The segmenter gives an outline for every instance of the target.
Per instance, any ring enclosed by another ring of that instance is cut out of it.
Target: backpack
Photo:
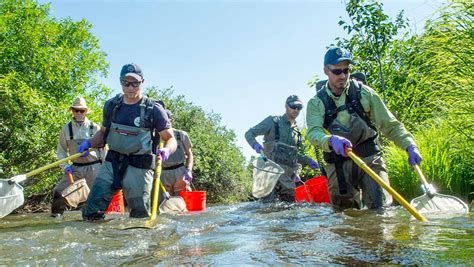
[[[317,95],[319,99],[323,102],[325,109],[325,113],[323,127],[327,129],[330,124],[337,118],[337,114],[342,111],[347,109],[350,114],[356,113],[360,117],[367,123],[367,125],[375,131],[377,131],[375,125],[370,119],[369,114],[365,112],[361,103],[361,94],[362,86],[358,81],[350,80],[348,95],[346,98],[346,101],[344,105],[337,107],[326,91],[326,87],[324,86],[317,91]]]

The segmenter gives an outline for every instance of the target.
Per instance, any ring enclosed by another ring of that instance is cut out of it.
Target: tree
[[[95,77],[100,74],[105,75],[107,67],[105,60],[105,53],[100,50],[98,39],[90,33],[91,24],[84,20],[75,22],[68,18],[58,21],[49,15],[50,5],[40,5],[30,0],[21,1],[5,0],[0,5],[0,85],[1,94],[0,101],[2,108],[0,112],[0,176],[7,177],[23,173],[55,161],[55,150],[61,126],[71,118],[67,111],[75,96],[84,95],[92,109],[99,112],[93,114],[96,118],[100,116],[99,103],[108,94],[108,90],[97,83]],[[30,192],[46,191],[61,175],[43,174],[37,179],[30,179],[30,185],[33,181],[41,181],[36,187],[27,187]]]
[[[347,32],[350,37],[349,39],[341,38],[336,39],[338,45],[348,48],[354,55],[359,68],[368,78],[369,84],[380,86],[384,102],[386,102],[386,91],[384,77],[384,64],[391,65],[389,54],[390,49],[393,44],[392,41],[398,35],[400,30],[407,27],[407,21],[403,16],[403,10],[398,14],[394,22],[391,21],[390,17],[383,12],[383,4],[376,1],[365,4],[365,0],[350,0],[346,5],[346,10],[351,21],[347,22],[341,19],[339,23]],[[376,83],[375,74],[378,74],[379,79]],[[377,65],[377,68],[372,67]]]

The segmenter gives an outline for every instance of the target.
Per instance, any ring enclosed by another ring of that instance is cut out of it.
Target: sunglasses
[[[123,80],[121,80],[121,85],[124,87],[129,87],[130,85],[135,88],[139,87],[142,82],[143,81],[135,82],[130,82]]]
[[[83,110],[73,109],[73,112],[77,113],[81,113],[81,114],[86,112],[86,110]]]
[[[303,109],[303,105],[301,104],[288,104],[288,106],[292,109],[296,109],[301,110]]]
[[[334,75],[339,75],[343,73],[346,74],[348,74],[350,70],[349,68],[341,69],[332,69],[328,68],[330,72],[331,71]]]

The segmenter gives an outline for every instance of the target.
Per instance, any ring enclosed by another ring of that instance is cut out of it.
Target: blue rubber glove
[[[255,143],[253,147],[254,151],[255,150],[259,155],[262,149],[263,150],[262,144],[261,146],[259,143]]]
[[[81,153],[89,149],[90,147],[91,149],[91,144],[89,140],[87,139],[81,143],[78,148],[78,153]],[[81,156],[81,157],[85,157],[89,156],[89,151],[86,152],[86,153]]]
[[[169,157],[171,153],[170,149],[168,147],[164,147],[160,149],[158,148],[156,151],[156,155],[160,157],[162,161],[166,161]]]
[[[337,155],[341,155],[345,157],[347,157],[347,155],[345,151],[345,147],[352,148],[352,146],[351,142],[347,139],[343,137],[336,135],[332,135],[329,140],[330,143],[333,149]]]
[[[316,161],[312,160],[311,159],[309,166],[310,164],[310,168],[314,170],[315,169],[319,167],[318,163]]]
[[[409,145],[407,149],[408,155],[408,163],[413,166],[414,164],[418,165],[421,163],[422,159],[421,155],[416,145],[412,144],[413,145]]]
[[[300,179],[299,175],[295,174],[293,174],[294,181],[295,183],[302,182],[301,177]]]
[[[192,181],[193,178],[191,169],[186,169],[184,175],[184,179],[189,182],[193,182]]]
[[[72,165],[67,164],[64,168],[64,173],[67,174],[73,174],[73,169]]]

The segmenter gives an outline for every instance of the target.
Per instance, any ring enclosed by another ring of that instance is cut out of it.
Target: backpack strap
[[[279,123],[278,125],[280,118],[279,116],[273,116],[273,119],[275,131],[275,141],[277,141],[278,142],[280,138],[279,129]]]
[[[91,120],[89,128],[90,132],[90,136],[91,138],[94,134],[93,132],[94,128],[94,125],[92,121]]]
[[[327,129],[328,127],[331,123],[337,117],[337,113],[345,109],[345,105],[341,106],[337,108],[333,100],[331,99],[326,91],[326,87],[324,85],[317,93],[318,98],[323,102],[325,109],[325,114],[324,118],[323,127]]]
[[[68,140],[73,140],[73,132],[72,127],[72,123],[71,120],[68,124],[69,135],[70,139]]]
[[[104,137],[104,143],[110,130],[111,124],[115,119],[116,114],[117,112],[120,108],[122,104],[123,96],[123,94],[118,94],[113,98],[106,105],[105,114],[104,114],[110,124],[104,125],[102,126],[106,127],[106,131]]]
[[[369,127],[375,131],[377,131],[377,130],[374,124],[370,119],[369,114],[365,112],[361,103],[361,97],[362,85],[358,82],[354,80],[351,80],[350,83],[348,98],[346,98],[346,104],[350,113],[357,113],[359,117],[360,117],[366,122]]]

